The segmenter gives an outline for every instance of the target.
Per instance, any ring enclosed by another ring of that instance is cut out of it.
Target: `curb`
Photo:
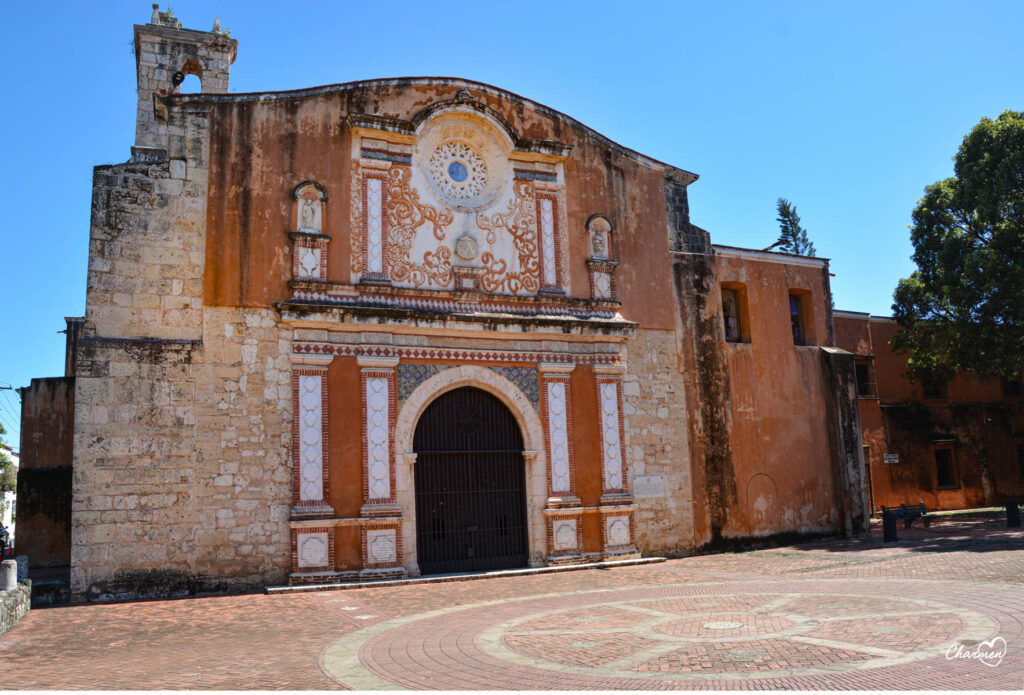
[[[398,586],[479,580],[503,577],[522,576],[596,569],[610,569],[618,567],[659,563],[667,561],[665,557],[651,557],[625,560],[607,561],[572,565],[492,571],[486,572],[464,573],[402,579],[324,583],[287,586],[266,587],[263,592],[268,595],[325,591],[337,591],[386,586]]]

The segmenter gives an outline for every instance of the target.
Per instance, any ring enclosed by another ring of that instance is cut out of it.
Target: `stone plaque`
[[[642,476],[634,476],[633,481],[633,492],[635,497],[640,498],[663,498],[666,496],[665,489],[665,476],[661,475],[644,475]]]
[[[890,465],[899,463],[899,457],[898,453],[884,453],[883,456],[884,464],[890,464]]]

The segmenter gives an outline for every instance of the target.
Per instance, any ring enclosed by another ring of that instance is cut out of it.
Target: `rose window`
[[[429,171],[434,183],[451,202],[459,203],[472,200],[483,192],[487,181],[487,167],[483,159],[469,146],[460,142],[448,142],[439,146],[432,154],[429,161]]]

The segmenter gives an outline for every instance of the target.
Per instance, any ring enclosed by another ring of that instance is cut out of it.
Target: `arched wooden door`
[[[414,466],[418,562],[422,573],[429,574],[499,569],[526,566],[528,558],[525,481],[522,436],[514,416],[499,399],[480,389],[465,387],[443,394],[427,407],[420,418],[414,434],[414,446],[417,456]]]

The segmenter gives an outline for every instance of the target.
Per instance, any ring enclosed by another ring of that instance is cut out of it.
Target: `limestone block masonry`
[[[125,598],[152,595],[182,595],[204,590],[250,588],[284,581],[291,551],[287,521],[292,496],[290,332],[280,328],[272,311],[213,308],[204,310],[205,341],[195,342],[87,340],[82,346],[77,383],[71,593],[91,598]]]
[[[31,580],[24,580],[17,585],[15,589],[8,591],[0,591],[0,635],[2,635],[13,627],[30,609],[31,595]]]
[[[678,556],[693,547],[693,512],[689,452],[686,428],[681,426],[688,411],[677,358],[678,349],[675,332],[671,331],[640,330],[626,344],[626,371],[622,379],[622,396],[626,437],[626,457],[631,477],[631,484],[638,507],[636,514],[637,548],[644,554]],[[663,489],[650,496],[636,489],[636,477],[663,476]]]

